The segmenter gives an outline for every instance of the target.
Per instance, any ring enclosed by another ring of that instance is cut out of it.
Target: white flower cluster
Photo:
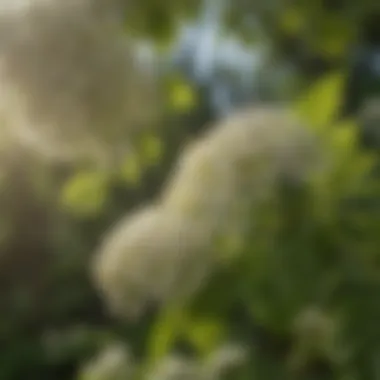
[[[295,369],[300,368],[315,358],[324,358],[334,362],[338,362],[343,359],[344,361],[347,351],[341,345],[339,338],[339,322],[336,316],[330,314],[316,306],[311,306],[300,311],[294,320],[294,345],[291,353],[289,357],[289,365]]]
[[[239,345],[226,343],[226,344],[218,348],[203,360],[190,358],[179,354],[171,354],[158,361],[149,371],[137,371],[139,366],[125,346],[118,344],[107,347],[96,357],[91,361],[82,369],[80,378],[84,380],[132,380],[136,378],[136,373],[139,373],[139,378],[146,380],[219,380],[223,379],[225,374],[232,370],[239,368],[245,364],[247,359],[247,350],[243,347]]]
[[[135,364],[129,349],[122,344],[116,343],[109,346],[106,346],[104,350],[100,352],[98,356],[93,359],[82,368],[80,379],[85,380],[128,380],[133,378]]]
[[[0,81],[0,116],[2,128],[6,130],[8,136],[45,155],[55,158],[69,159],[80,156],[103,156],[104,152],[121,154],[130,147],[128,143],[134,134],[154,121],[158,113],[156,87],[151,76],[143,72],[133,53],[133,46],[125,38],[122,20],[115,19],[113,11],[106,12],[104,7],[97,7],[97,2],[88,0],[69,1],[49,0],[26,1],[13,9],[0,9]],[[114,3],[109,1],[110,10]]]
[[[170,355],[160,360],[144,378],[144,380],[221,380],[232,371],[241,367],[246,363],[248,351],[242,346],[233,344],[225,344],[213,351],[203,360],[190,358],[180,355]]]
[[[317,160],[316,144],[310,131],[306,129],[286,110],[274,108],[257,108],[236,114],[207,132],[204,137],[187,148],[181,157],[156,204],[147,206],[123,221],[109,233],[95,259],[95,281],[113,311],[127,315],[140,315],[150,302],[165,302],[191,295],[197,291],[221,258],[217,253],[215,239],[234,229],[242,229],[252,217],[252,209],[274,192],[278,178],[286,177],[294,181],[304,179]]]
[[[179,355],[171,355],[166,357],[161,361],[146,375],[146,380],[195,380],[205,380],[199,364],[197,360],[189,358]]]
[[[96,281],[105,297],[110,308],[114,313],[136,318],[153,302],[184,297],[198,287],[209,271],[211,258],[206,249],[210,246],[210,236],[207,229],[193,220],[177,213],[167,212],[157,206],[147,206],[115,227],[106,238],[95,261],[95,273]]]
[[[305,178],[317,157],[315,137],[290,112],[281,108],[261,107],[242,111],[233,115],[210,130],[201,140],[194,143],[182,156],[163,194],[162,201],[166,208],[179,210],[186,213],[190,212],[216,223],[225,221],[230,222],[231,212],[240,204],[246,205],[245,200],[257,202],[274,189],[276,181],[281,178],[297,181]]]

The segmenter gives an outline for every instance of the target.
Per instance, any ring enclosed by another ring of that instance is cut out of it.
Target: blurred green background
[[[27,153],[5,148],[0,165],[0,379],[105,380],[139,379],[147,368],[174,353],[183,355],[195,369],[216,360],[212,376],[190,371],[152,375],[152,379],[295,379],[374,380],[380,378],[380,190],[378,179],[380,140],[380,111],[375,105],[365,114],[366,105],[380,95],[380,7],[376,0],[273,0],[261,1],[183,0],[130,0],[124,16],[125,34],[136,41],[140,58],[156,72],[163,90],[162,103],[163,118],[155,132],[147,132],[139,141],[136,154],[114,170],[101,170],[77,161],[69,165],[41,160]],[[104,234],[118,219],[151,199],[158,193],[183,146],[210,125],[242,106],[263,103],[275,104],[286,102],[310,124],[323,129],[327,145],[337,158],[336,170],[311,188],[285,191],[278,205],[264,205],[258,220],[259,233],[244,242],[240,258],[217,272],[191,302],[179,307],[154,307],[137,320],[125,320],[112,316],[95,288],[89,270],[92,257]],[[129,363],[121,348],[124,343],[142,371],[129,375]],[[107,364],[102,364],[102,352],[116,342]],[[221,351],[226,341],[244,348],[244,354],[231,348]]]

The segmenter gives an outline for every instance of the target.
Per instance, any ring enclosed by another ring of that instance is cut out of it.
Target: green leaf
[[[141,152],[142,158],[144,165],[150,166],[157,164],[162,156],[163,150],[162,142],[160,138],[154,135],[150,134],[145,136],[144,136],[141,142]]]
[[[181,112],[185,112],[189,111],[195,107],[197,103],[196,93],[189,83],[179,78],[175,78],[171,83],[169,90],[169,103],[171,107],[174,111]]]
[[[141,164],[140,159],[137,154],[136,154],[132,156],[128,156],[128,157],[120,169],[120,175],[121,179],[125,181],[130,185],[136,186],[140,183],[142,176]]]
[[[291,35],[295,35],[301,31],[304,28],[306,19],[302,13],[299,9],[290,6],[288,10],[287,8],[280,16],[279,22],[280,26],[285,33]]]
[[[201,354],[207,354],[220,345],[222,342],[225,334],[224,327],[221,322],[215,319],[204,318],[202,319],[197,319],[191,320],[185,331],[187,339],[192,343]]]
[[[332,123],[338,112],[342,99],[342,94],[345,76],[343,72],[336,72],[326,76],[312,85],[308,92],[302,95],[302,98],[296,103],[296,109],[304,120],[305,119],[310,124],[315,127],[323,127]]]
[[[87,216],[93,216],[100,212],[106,204],[108,192],[108,177],[102,172],[79,172],[70,179],[63,188],[61,195],[61,200],[62,204],[75,214]]]
[[[177,339],[181,336],[184,329],[188,323],[188,318],[187,311],[181,307],[176,306],[169,306],[163,310],[156,323],[151,334],[151,339],[148,346],[148,365],[153,365],[160,359],[166,355],[172,348]]]

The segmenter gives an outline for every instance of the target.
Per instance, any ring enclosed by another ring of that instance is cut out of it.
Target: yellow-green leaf
[[[345,76],[343,72],[336,72],[326,76],[312,85],[308,92],[302,95],[301,99],[297,100],[296,109],[300,116],[312,126],[322,128],[332,123],[337,115],[342,99],[342,94]]]
[[[107,199],[108,179],[104,172],[79,172],[67,182],[62,191],[61,198],[62,204],[74,213],[88,216],[97,214],[104,206]]]
[[[179,79],[175,79],[171,84],[169,92],[169,98],[170,106],[176,111],[182,112],[186,112],[190,110],[195,107],[197,102],[196,98],[196,94],[194,90],[191,85]]]
[[[331,141],[334,147],[339,153],[348,154],[353,154],[358,146],[358,128],[355,123],[351,121],[346,122],[342,123],[333,126],[333,132],[331,137]]]
[[[305,18],[303,14],[298,9],[294,8],[290,8],[285,10],[285,12],[281,15],[280,22],[281,27],[284,32],[290,35],[294,35],[300,32],[304,26]]]
[[[121,167],[120,171],[120,175],[121,179],[125,181],[129,184],[135,186],[139,184],[141,180],[142,174],[141,164],[138,155],[136,154],[137,155],[129,156]]]
[[[162,313],[159,317],[155,325],[151,334],[151,339],[148,348],[149,365],[154,365],[155,362],[167,354],[173,347],[176,340],[182,333],[188,322],[188,317],[186,312],[183,308],[175,306],[171,306],[164,309]]]
[[[196,319],[191,321],[189,325],[186,329],[186,336],[199,352],[203,354],[207,354],[217,347],[223,340],[225,332],[222,323],[214,319]]]
[[[162,155],[163,150],[162,143],[161,139],[154,135],[151,134],[146,136],[142,139],[141,148],[141,153],[144,164],[149,166],[154,165],[158,163]]]

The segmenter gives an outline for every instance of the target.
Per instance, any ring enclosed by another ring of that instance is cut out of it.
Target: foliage
[[[73,17],[71,24],[49,22],[48,26],[67,32],[60,50],[44,50],[43,39],[32,40],[33,51],[45,52],[30,62],[28,52],[19,49],[30,30],[24,22],[2,22],[2,26],[18,33],[6,36],[12,59],[3,63],[10,73],[0,102],[5,132],[24,117],[20,103],[34,108],[23,127],[53,132],[47,139],[58,152],[63,142],[80,154],[65,161],[48,158],[7,132],[2,133],[0,165],[0,333],[0,379],[157,380],[218,379],[376,379],[380,346],[380,302],[379,250],[380,244],[378,111],[371,100],[357,117],[338,118],[345,101],[349,50],[367,30],[367,16],[375,11],[376,2],[332,1],[301,1],[245,2],[236,0],[226,16],[226,24],[240,37],[269,44],[277,61],[290,59],[298,65],[297,79],[306,84],[296,99],[289,98],[286,105],[258,105],[209,124],[193,123],[202,117],[204,99],[197,85],[172,72],[163,76],[158,97],[153,78],[136,74],[119,57],[119,39],[107,35],[103,17],[90,23],[96,43],[86,46],[87,56],[73,55],[81,69],[79,75],[105,91],[128,83],[128,103],[114,95],[108,104],[112,121],[98,118],[84,132],[72,127],[94,114],[80,96],[72,102],[73,125],[59,102],[75,80],[54,88],[50,74],[59,73],[64,80],[74,67],[63,59],[64,46],[74,48],[72,37],[87,23]],[[181,21],[194,16],[201,5],[198,1],[152,1],[142,2],[130,1],[126,7],[125,28],[130,37],[146,36],[165,47],[169,45]],[[105,51],[114,53],[118,64],[103,77],[94,76],[87,70]],[[112,158],[102,161],[85,151],[86,135],[105,143]],[[253,13],[261,23],[262,33],[245,28],[242,18]],[[54,48],[62,34],[42,34]],[[22,102],[11,95],[19,85],[25,90]],[[312,60],[328,62],[321,70],[313,70]],[[124,115],[116,114],[122,104],[127,111]],[[62,22],[64,11],[54,9]],[[114,156],[113,143],[122,148]],[[119,116],[127,123],[120,127]],[[30,21],[25,13],[21,20]],[[315,79],[315,71],[323,77]]]

